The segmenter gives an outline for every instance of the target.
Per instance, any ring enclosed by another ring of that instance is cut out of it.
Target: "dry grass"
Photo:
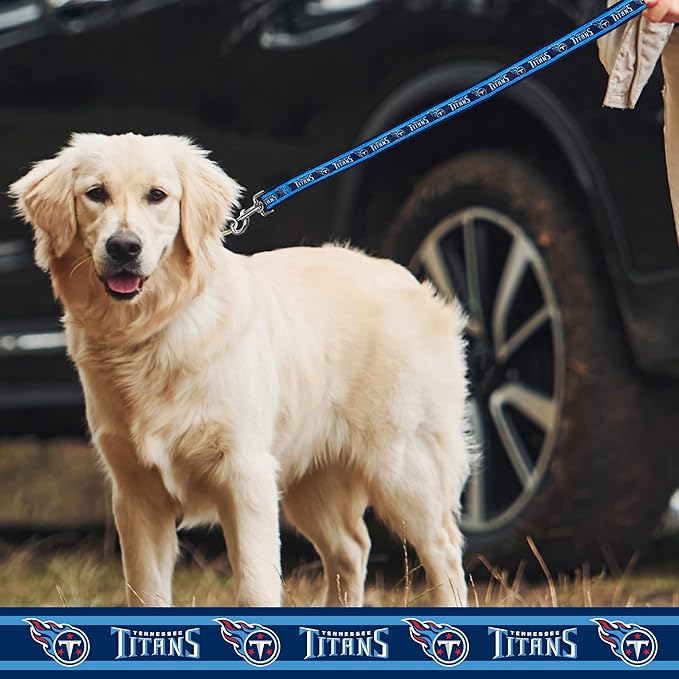
[[[125,604],[126,590],[119,558],[113,554],[113,531],[110,520],[110,492],[97,469],[93,452],[84,441],[62,439],[46,442],[26,439],[0,439],[0,526],[78,526],[82,523],[92,526],[109,525],[109,535],[104,545],[65,549],[59,535],[20,548],[0,543],[0,606],[119,606]],[[469,580],[469,603],[471,607],[564,606],[679,606],[679,566],[674,576],[645,572],[633,574],[633,563],[622,573],[611,557],[611,573],[591,573],[586,565],[568,578],[552,572],[534,543],[529,543],[533,556],[532,566],[539,566],[543,575],[539,583],[530,582],[525,579],[526,563],[519,563],[514,572],[500,571],[481,556],[482,571]],[[230,571],[225,557],[209,561],[199,553],[191,552],[189,559],[177,569],[174,585],[175,604],[179,606],[222,606],[234,603]],[[422,606],[427,604],[430,593],[422,584],[422,573],[406,547],[407,527],[402,525],[402,552],[395,568],[405,575],[398,581],[386,584],[385,563],[374,562],[367,588],[366,603],[371,606]],[[311,563],[298,568],[288,577],[282,578],[285,603],[289,606],[321,606],[321,564]],[[337,606],[346,605],[346,594],[340,581],[333,582]],[[143,591],[131,595],[158,604]],[[670,550],[673,555],[679,553],[679,540],[675,540]]]
[[[88,607],[125,605],[125,586],[118,558],[95,548],[61,549],[45,555],[45,545],[8,549],[0,559],[0,606],[83,606]],[[621,606],[679,606],[679,577],[647,573],[615,577],[602,573],[590,575],[586,567],[570,577],[559,576],[540,583],[527,582],[524,576],[525,564],[520,564],[515,573],[499,571],[486,561],[488,579],[470,578],[469,604],[474,607]],[[233,590],[226,557],[208,561],[194,553],[190,562],[179,566],[175,578],[175,605],[180,606],[217,606],[234,605]],[[425,606],[428,594],[422,584],[419,569],[410,567],[400,582],[385,585],[378,570],[367,585],[366,606]],[[321,606],[320,565],[309,563],[284,580],[285,605],[290,606]],[[344,605],[341,583],[338,583],[338,606]],[[145,593],[137,593],[143,600]]]
[[[63,548],[59,536],[20,548],[0,543],[0,606],[116,606],[124,604],[126,591],[119,560],[114,554],[109,502],[110,493],[97,470],[91,448],[83,441],[63,440],[43,442],[26,439],[0,439],[0,525],[78,526],[86,516],[86,525],[109,525],[108,547],[83,547],[77,551]],[[533,556],[532,566],[539,566],[543,576],[538,584],[525,579],[526,563],[520,563],[514,572],[500,571],[481,556],[482,569],[469,583],[469,602],[471,606],[642,606],[679,605],[679,567],[663,567],[678,576],[660,575],[648,571],[634,574],[633,563],[622,572],[610,557],[611,573],[591,573],[587,565],[568,578],[552,572],[534,543],[529,543]],[[183,606],[214,606],[233,604],[233,591],[226,557],[208,561],[201,554],[191,552],[191,558],[177,569],[175,580],[175,604]],[[402,529],[402,553],[395,568],[404,574],[399,583],[385,584],[384,563],[373,563],[371,580],[368,584],[366,602],[372,606],[422,606],[428,603],[429,593],[422,584],[422,573],[406,546],[406,525]],[[315,606],[321,604],[320,564],[308,564],[297,569],[283,581],[286,606]],[[337,606],[345,605],[347,599],[341,583],[336,580]],[[679,541],[675,538],[669,553],[679,554]],[[146,593],[138,592],[134,595],[144,600]]]

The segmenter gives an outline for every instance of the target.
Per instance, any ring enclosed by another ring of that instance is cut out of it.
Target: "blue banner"
[[[58,609],[1,609],[0,673],[21,675],[27,671],[153,671],[224,672],[266,671],[299,673],[325,671],[411,672],[417,674],[440,671],[469,672],[479,671],[564,672],[679,671],[679,612],[675,609],[334,609]]]

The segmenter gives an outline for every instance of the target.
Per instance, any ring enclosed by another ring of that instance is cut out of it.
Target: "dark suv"
[[[614,112],[601,107],[606,78],[592,46],[484,105],[291,201],[227,246],[245,252],[337,238],[394,258],[463,301],[469,313],[469,363],[472,382],[471,420],[485,458],[464,496],[464,524],[472,552],[483,552],[500,562],[515,558],[531,535],[551,565],[565,567],[608,554],[623,557],[649,536],[677,483],[675,407],[679,393],[679,321],[673,312],[679,289],[679,258],[664,172],[660,75],[650,84],[635,112]],[[0,4],[1,184],[6,186],[34,161],[52,155],[73,131],[173,133],[193,136],[231,174],[252,191],[271,187],[479,81],[601,12],[604,1],[584,0],[118,0],[8,0]],[[68,362],[47,277],[32,264],[30,229],[13,219],[10,204],[2,202],[0,238],[0,433],[53,435],[83,431],[82,398],[74,371]]]

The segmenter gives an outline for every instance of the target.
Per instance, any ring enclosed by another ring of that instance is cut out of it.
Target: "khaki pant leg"
[[[664,93],[665,139],[666,158],[669,184],[673,208],[675,225],[678,240],[679,238],[679,29],[675,29],[672,33],[668,43],[663,53],[662,62],[665,81]]]

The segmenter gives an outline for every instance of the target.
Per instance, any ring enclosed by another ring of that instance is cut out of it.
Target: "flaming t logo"
[[[467,657],[469,650],[469,642],[465,634],[460,630],[446,623],[438,623],[431,621],[421,621],[414,618],[402,620],[408,624],[411,638],[422,647],[424,653],[438,664],[450,667],[462,663]]]
[[[252,624],[242,621],[234,621],[227,619],[214,619],[221,627],[221,634],[223,639],[234,647],[235,653],[251,664],[257,666],[265,666],[274,662],[279,656],[281,647],[280,640],[273,630],[258,624]]]
[[[53,621],[43,621],[29,618],[22,620],[30,626],[30,633],[33,640],[41,645],[45,653],[61,665],[69,667],[78,665],[85,661],[90,651],[90,643],[88,638],[82,630],[68,624],[60,624]]]
[[[637,667],[649,664],[655,659],[658,649],[658,643],[654,634],[648,629],[633,623],[627,624],[621,621],[611,621],[602,618],[590,620],[598,625],[598,633],[601,640],[609,645],[614,655],[629,665]]]

